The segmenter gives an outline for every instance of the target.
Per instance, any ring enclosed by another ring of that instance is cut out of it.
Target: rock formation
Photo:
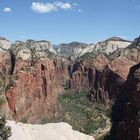
[[[64,44],[64,43],[59,45],[57,49],[57,52],[61,55],[65,57],[70,58],[73,60],[77,59],[79,57],[88,52],[91,52],[93,49],[95,45],[93,44],[88,44],[76,42],[72,42],[68,44]]]
[[[31,63],[22,61],[17,61],[15,65],[14,76],[11,78],[13,78],[11,82],[13,82],[12,86],[7,89],[6,93],[6,97],[7,97],[10,109],[13,113],[14,116],[16,120],[20,120],[25,119],[29,122],[37,122],[41,121],[45,116],[51,117],[50,118],[55,116],[56,114],[57,116],[57,98],[59,94],[63,93],[63,85],[65,82],[66,75],[67,75],[65,70],[62,66],[62,64],[57,61],[48,59],[49,60],[45,61],[36,62],[34,66],[31,66]]]
[[[114,72],[109,65],[107,65],[101,69],[98,69],[93,66],[88,67],[83,63],[81,64],[77,64],[77,69],[75,65],[73,65],[73,68],[70,80],[70,88],[73,90],[80,91],[85,90],[90,91],[90,95],[89,97],[91,101],[98,102],[102,102],[107,103],[112,100],[115,100],[117,95],[118,94],[120,85],[123,84],[124,80],[121,76]]]
[[[120,89],[120,91],[117,99],[112,109],[112,119],[113,123],[111,131],[111,140],[139,140],[140,138],[140,64],[134,65],[136,66],[131,67],[128,77],[126,81],[122,86]]]
[[[104,53],[108,54],[108,55],[117,50],[120,49],[128,47],[131,43],[130,41],[124,40],[118,37],[114,37],[110,38],[102,42],[97,43],[95,46],[94,52],[95,51],[99,53],[100,51],[100,53]]]
[[[93,140],[95,139],[91,136],[86,135],[77,131],[72,130],[72,128],[69,124],[65,123],[53,123],[42,125],[33,125],[29,124],[17,123],[13,121],[9,121],[8,120],[7,125],[11,127],[12,131],[12,136],[8,139],[11,140],[25,140],[26,137],[26,140]]]

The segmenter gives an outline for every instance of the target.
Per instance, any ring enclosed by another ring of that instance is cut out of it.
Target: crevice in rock
[[[16,57],[12,50],[10,50],[9,53],[10,53],[11,61],[11,67],[9,73],[11,75],[13,75],[14,70],[16,61]]]
[[[47,98],[47,81],[45,75],[45,67],[42,63],[41,66],[41,75],[43,83],[42,84],[42,88],[44,96]]]

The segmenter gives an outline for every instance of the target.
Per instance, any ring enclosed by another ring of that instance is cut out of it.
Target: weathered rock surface
[[[10,82],[13,82],[12,86],[10,86],[8,90],[7,88],[6,94],[8,101],[10,109],[13,113],[15,119],[18,120],[23,120],[23,119],[29,122],[38,122],[42,120],[45,117],[51,118],[57,115],[57,98],[59,94],[63,93],[63,85],[65,82],[66,77],[67,73],[62,65],[62,63],[58,63],[58,62],[52,59],[53,60],[49,59],[47,61],[37,62],[36,62],[34,66],[31,66],[31,63],[22,61],[17,61],[15,65],[15,69],[13,75],[13,80]]]
[[[57,49],[57,52],[61,55],[67,58],[72,58],[70,59],[74,60],[88,52],[91,52],[93,49],[95,45],[93,44],[88,44],[76,42],[72,42],[68,44],[60,44]]]
[[[118,37],[113,37],[111,38],[110,38],[102,42],[97,43],[95,46],[94,51],[98,52],[99,53],[104,53],[109,55],[111,53],[119,49],[128,47],[131,43],[130,41],[124,40]]]
[[[24,60],[32,61],[32,60],[36,61],[40,59],[42,60],[43,58],[43,60],[47,58],[49,56],[50,58],[50,54],[52,56],[56,54],[56,52],[53,48],[50,42],[48,41],[40,41],[30,40],[25,41],[27,42],[17,41],[13,44],[12,45],[11,51],[18,61],[19,59]]]
[[[124,83],[124,78],[123,78],[118,74],[113,71],[109,65],[101,66],[103,67],[96,66],[99,68],[97,68],[93,66],[97,64],[95,63],[92,64],[94,65],[88,66],[85,64],[87,63],[77,63],[73,65],[73,67],[70,80],[70,88],[73,90],[80,91],[85,90],[90,91],[90,100],[96,102],[102,102],[107,103],[112,100],[115,100],[117,95],[119,91],[119,86]]]
[[[140,138],[140,64],[134,65],[136,66],[131,67],[127,80],[122,86],[120,89],[120,91],[117,100],[112,109],[112,121],[113,121],[111,140],[139,140]]]
[[[11,65],[11,57],[9,52],[5,50],[2,49],[0,52],[0,111],[4,112],[6,113],[6,117],[9,118],[11,118],[11,114],[9,108],[5,94],[5,91],[7,87],[7,85],[9,82],[9,77]]]
[[[7,125],[11,127],[12,131],[12,136],[8,139],[11,140],[30,140],[94,140],[94,138],[90,136],[84,134],[77,131],[72,130],[72,128],[69,124],[61,122],[62,123],[53,123],[42,125],[33,125],[29,124],[17,123],[13,121],[7,121]]]

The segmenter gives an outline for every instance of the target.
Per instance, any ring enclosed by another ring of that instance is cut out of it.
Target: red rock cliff
[[[64,67],[65,64],[56,60],[51,59],[49,59],[45,61],[36,62],[34,66],[31,67],[31,66],[30,62],[21,61],[17,61],[15,65],[16,65],[14,72],[13,83],[13,85],[8,89],[6,93],[10,109],[13,113],[14,116],[16,120],[21,120],[23,119],[28,121],[29,122],[33,123],[41,121],[42,119],[46,117],[51,118],[57,115],[57,98],[59,94],[63,93],[63,85],[67,76],[67,71]]]

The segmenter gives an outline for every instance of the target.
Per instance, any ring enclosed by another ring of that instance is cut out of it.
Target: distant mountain
[[[109,59],[114,59],[120,56],[120,57],[124,57],[128,58],[128,59],[133,61],[138,62],[140,61],[140,37],[136,38],[133,42],[129,43],[131,44],[129,45],[125,48],[118,49],[112,53],[109,57],[111,58]]]
[[[17,59],[30,60],[33,54],[34,56],[34,58],[44,59],[45,58],[49,55],[52,54],[50,55],[55,55],[56,53],[56,52],[53,48],[51,44],[51,42],[42,40],[43,41],[28,40],[25,42],[21,41],[17,41],[13,44],[12,45],[11,50],[12,48],[12,51],[16,56]]]
[[[68,44],[66,44],[64,43],[59,45],[57,49],[57,52],[61,55],[68,58],[71,57],[72,60],[74,60],[78,57],[81,56],[87,52],[91,52],[93,50],[94,46],[94,44],[88,44],[76,42],[72,42]]]
[[[0,49],[2,49],[7,50],[11,48],[11,42],[6,39],[2,37],[0,37]]]
[[[98,42],[95,46],[95,47],[94,51],[102,53],[108,54],[108,55],[117,50],[123,48],[125,48],[131,44],[131,41],[128,41],[118,37],[113,37],[111,38],[110,38],[102,42]]]

